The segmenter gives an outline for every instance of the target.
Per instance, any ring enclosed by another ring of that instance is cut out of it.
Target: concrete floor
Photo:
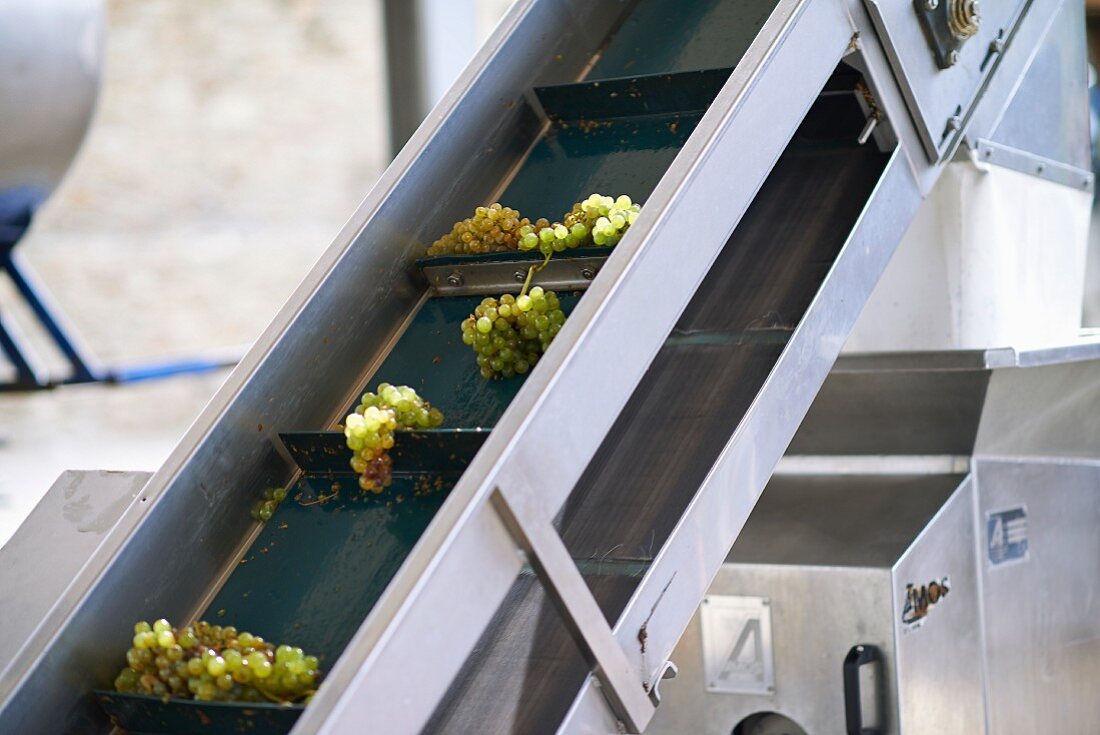
[[[79,158],[19,249],[56,299],[92,352],[104,363],[115,364],[208,352],[241,353],[259,334],[384,169],[388,162],[380,1],[372,0],[108,0],[107,62],[97,117]],[[0,393],[0,545],[5,541],[64,469],[156,469],[228,374],[221,372],[119,386],[72,386],[35,394]],[[54,368],[62,368],[5,281],[0,281],[0,308],[15,317]],[[508,2],[484,0],[479,5],[479,28],[484,36]]]

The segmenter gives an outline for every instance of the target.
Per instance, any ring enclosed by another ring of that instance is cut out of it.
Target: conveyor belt
[[[133,619],[208,617],[322,652],[327,681],[309,707],[255,709],[99,693],[104,710],[136,732],[194,732],[210,721],[225,730],[321,732],[521,732],[641,730],[653,712],[652,694],[668,656],[806,410],[940,164],[925,156],[870,20],[857,0],[644,0],[603,3],[521,0],[381,181],[289,303],[115,529],[110,553],[93,556],[0,683],[0,729],[22,732],[104,731],[108,721],[88,693],[109,684],[122,659]],[[457,327],[481,294],[519,290],[513,273],[530,261],[516,255],[421,260],[426,245],[477,206],[497,198],[533,217],[553,217],[594,190],[644,200],[642,215],[614,250],[557,257],[569,321],[526,379],[482,382]],[[398,438],[394,487],[379,497],[358,498],[337,425],[363,390],[383,381],[412,384],[448,416],[443,427]],[[265,488],[290,483],[291,495],[265,527],[249,520],[248,509]],[[1006,104],[1012,84],[995,78],[983,91],[987,109]],[[1021,26],[1025,53],[1038,26]],[[1003,63],[1025,64],[1010,48]]]
[[[887,155],[854,142],[863,121],[851,94],[843,100],[855,110],[849,115],[832,100],[823,97],[777,164],[569,498],[556,524],[610,624],[616,620],[645,570],[663,544],[771,370],[847,238],[886,163]],[[584,660],[535,576],[523,571],[427,730],[433,732],[536,733],[555,732],[588,670]],[[822,128],[840,137],[822,139]],[[847,131],[836,119],[849,119]]]

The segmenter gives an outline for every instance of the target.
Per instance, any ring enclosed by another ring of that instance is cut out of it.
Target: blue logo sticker
[[[1026,560],[1028,553],[1028,525],[1026,508],[1020,506],[987,514],[987,552],[990,563],[995,566],[1014,561]]]

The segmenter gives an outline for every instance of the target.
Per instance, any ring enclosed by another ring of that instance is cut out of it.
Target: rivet
[[[447,282],[452,286],[456,287],[462,285],[463,281],[462,274],[456,271],[450,274],[447,278]]]
[[[957,65],[960,59],[959,54],[957,50],[952,50],[948,53],[947,60],[948,64],[951,66]]]
[[[516,270],[513,275],[514,280],[518,282],[525,282],[526,278],[526,272],[521,270]]]
[[[594,269],[586,267],[581,270],[581,274],[584,279],[588,280],[592,280],[595,275]]]

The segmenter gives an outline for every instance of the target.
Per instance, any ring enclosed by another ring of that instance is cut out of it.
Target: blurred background
[[[386,81],[385,10],[382,0],[107,0],[103,76],[95,117],[80,153],[59,188],[39,212],[18,249],[93,355],[107,365],[201,354],[243,355],[339,230],[389,162],[391,152]],[[76,385],[35,392],[0,392],[0,545],[64,469],[156,469],[227,375],[228,370],[122,385]],[[476,0],[474,17],[441,42],[464,59],[485,39],[508,6],[510,0]],[[7,280],[0,276],[0,311],[14,321],[52,371],[67,369]],[[9,368],[0,358],[0,381]]]
[[[407,129],[427,101],[434,101],[508,8],[509,0],[470,0],[471,13],[453,14],[468,3],[438,2],[426,32],[433,45],[433,84],[387,94],[387,26],[398,78],[412,42],[402,31],[404,4],[379,0],[107,0],[103,76],[95,119],[74,165],[18,247],[93,355],[108,365],[210,352],[239,356],[261,332],[383,171],[393,151],[390,110]],[[64,469],[155,470],[228,374],[223,370],[116,386],[92,383],[31,392],[0,392],[0,545]],[[9,283],[0,277],[0,312],[26,330],[30,343],[54,371],[65,367]],[[1100,324],[1100,228],[1094,228],[1085,324]],[[1100,0],[1088,0],[1091,59],[1100,58]],[[1100,93],[1092,87],[1095,132]]]

